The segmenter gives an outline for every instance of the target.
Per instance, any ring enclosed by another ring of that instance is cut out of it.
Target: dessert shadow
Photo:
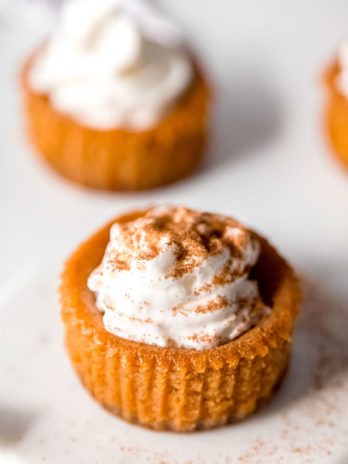
[[[337,391],[345,389],[348,383],[348,322],[347,301],[328,288],[320,287],[306,277],[302,277],[303,302],[294,337],[292,357],[288,372],[283,382],[279,387],[272,401],[256,414],[255,418],[288,410],[294,403],[306,400],[314,399],[319,395],[324,395],[334,402]]]
[[[0,446],[12,446],[21,441],[32,425],[36,419],[36,415],[28,411],[19,410],[5,406],[0,405]]]
[[[237,71],[225,75],[223,81],[217,84],[216,104],[213,113],[211,137],[203,170],[219,167],[255,154],[256,150],[260,149],[272,142],[279,132],[282,122],[282,110],[278,99],[271,84],[261,73],[251,69]]]

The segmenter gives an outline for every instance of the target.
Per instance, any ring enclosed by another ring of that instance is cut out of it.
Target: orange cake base
[[[109,239],[110,223],[81,245],[67,262],[62,276],[61,293],[62,317],[64,322],[66,346],[72,362],[82,382],[95,399],[107,409],[129,421],[156,429],[168,429],[181,432],[214,427],[245,418],[269,398],[286,371],[289,360],[293,328],[299,305],[300,293],[298,282],[291,268],[264,239],[260,238],[262,250],[259,262],[253,273],[259,284],[260,292],[265,302],[273,308],[271,314],[262,320],[258,326],[248,331],[237,339],[217,348],[199,351],[174,347],[162,348],[122,339],[107,332],[104,327],[101,313],[97,310],[93,293],[87,287],[87,279],[92,270],[100,263]],[[145,212],[138,212],[115,219],[120,222],[132,220]]]
[[[348,99],[338,91],[336,81],[338,75],[340,71],[339,65],[336,61],[333,65],[331,65],[325,74],[325,83],[328,94],[328,98],[326,112],[326,125],[330,142],[334,152],[341,163],[348,169]]]
[[[101,130],[86,127],[58,111],[51,105],[48,96],[34,92],[28,82],[28,76],[35,54],[24,66],[21,79],[28,129],[31,140],[36,149],[56,171],[75,182],[98,189],[117,190],[138,190],[152,188],[175,181],[191,174],[200,164],[205,148],[210,90],[199,69],[195,65],[195,77],[189,89],[160,123],[145,131],[133,132],[119,129]]]

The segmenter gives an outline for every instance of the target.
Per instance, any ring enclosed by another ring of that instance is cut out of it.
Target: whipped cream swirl
[[[100,266],[93,271],[88,280],[88,287],[96,294],[96,305],[103,314],[104,329],[116,336],[161,347],[174,346],[199,350],[215,347],[234,339],[258,323],[270,310],[264,304],[259,295],[257,283],[249,278],[249,272],[259,257],[259,243],[255,236],[233,219],[218,215],[196,212],[183,207],[158,207],[148,211],[146,215],[124,224],[115,223],[111,228],[110,239]]]
[[[181,45],[180,35],[176,28],[156,11],[144,0],[69,0],[64,4],[61,20],[52,36],[35,58],[29,76],[29,82],[34,91],[48,95],[51,103],[58,110],[84,125],[101,130],[120,128],[131,130],[145,130],[159,121],[189,86],[193,73],[191,60]]]
[[[338,62],[340,70],[336,80],[337,87],[340,92],[348,99],[348,41],[344,41],[338,49]]]

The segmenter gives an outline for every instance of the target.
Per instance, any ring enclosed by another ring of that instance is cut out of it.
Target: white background
[[[348,351],[348,343],[342,340],[348,329],[348,231],[348,175],[332,157],[325,138],[323,119],[324,95],[322,83],[323,71],[333,58],[337,44],[348,35],[348,3],[343,0],[262,0],[176,0],[163,3],[182,25],[205,66],[215,90],[215,104],[210,148],[203,169],[190,179],[148,193],[117,194],[88,191],[70,184],[53,173],[33,154],[24,134],[18,87],[18,75],[21,62],[50,23],[39,19],[36,10],[17,12],[17,16],[0,14],[0,304],[0,351],[0,446],[7,450],[4,462],[9,462],[12,451],[24,462],[37,463],[44,457],[49,463],[62,462],[56,450],[67,447],[72,461],[89,464],[119,462],[163,462],[167,464],[195,462],[242,462],[255,463],[284,462],[345,464],[348,460],[347,420],[348,406],[345,394],[331,399],[330,387],[311,391],[310,386],[321,353],[326,350]],[[305,299],[292,371],[273,406],[243,424],[208,433],[182,437],[156,434],[125,425],[104,413],[82,393],[67,365],[61,345],[60,332],[52,334],[54,343],[42,360],[40,343],[31,352],[28,348],[39,328],[58,326],[54,292],[61,263],[79,242],[116,214],[134,207],[162,202],[177,203],[232,215],[266,235],[292,263],[302,277]],[[55,421],[57,406],[51,405],[55,396],[54,383],[42,391],[38,398],[33,393],[37,384],[28,378],[26,389],[8,377],[2,382],[1,362],[15,365],[19,373],[24,371],[19,356],[44,371],[54,358],[68,377],[66,388],[70,398],[59,402],[59,412],[68,404],[65,419]],[[29,419],[17,440],[1,440],[1,434],[9,433],[7,425],[22,417],[19,409],[13,415],[8,404],[9,391],[14,405],[24,395],[26,408],[44,398],[49,406],[47,413],[31,430]],[[318,393],[339,407],[331,419],[331,428],[311,423],[313,413],[303,411],[304,401],[318,401]],[[315,324],[327,307],[328,318],[323,323],[331,327],[336,341],[323,346]],[[291,443],[279,434],[291,415],[297,420],[291,431],[304,424],[307,428],[291,438]],[[62,424],[69,414],[73,415],[76,425],[74,441],[69,442]],[[100,428],[88,428],[83,413],[80,418],[72,408],[81,399],[86,416]],[[344,356],[329,352],[338,358],[336,369],[344,375],[347,367]],[[115,432],[123,443],[107,445],[105,440]],[[48,423],[57,428],[59,438],[49,438]],[[275,440],[281,443],[271,456],[269,448]],[[24,338],[14,336],[17,323]],[[289,395],[295,395],[296,401],[288,401]],[[330,449],[321,449],[324,440]],[[251,449],[260,449],[252,455]],[[135,439],[136,446],[129,450]]]

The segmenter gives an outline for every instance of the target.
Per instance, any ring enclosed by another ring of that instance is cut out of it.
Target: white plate
[[[19,463],[81,464],[148,463],[178,464],[237,463],[259,464],[280,463],[346,463],[348,459],[348,400],[347,396],[348,380],[348,342],[348,314],[341,302],[305,282],[306,300],[294,343],[293,362],[288,376],[270,404],[245,422],[210,431],[184,435],[149,431],[126,423],[104,411],[86,392],[75,377],[63,347],[62,332],[56,293],[58,269],[52,270],[52,266],[31,279],[4,302],[0,310],[0,339],[3,347],[0,353],[1,388],[0,393],[0,446],[19,459]]]
[[[292,0],[228,1],[177,0],[165,3],[186,25],[196,45],[202,51],[216,87],[215,134],[205,169],[192,178],[161,190],[133,195],[116,195],[85,191],[62,181],[36,159],[24,136],[18,94],[18,72],[23,59],[47,27],[47,23],[33,14],[31,26],[25,21],[26,14],[5,16],[0,11],[0,258],[0,463],[133,464],[151,463],[180,464],[246,463],[251,464],[346,464],[348,460],[348,284],[348,178],[330,157],[322,133],[322,107],[320,75],[340,38],[347,34],[348,3],[337,0],[304,0],[296,6]],[[153,432],[129,425],[109,415],[94,402],[77,382],[64,352],[56,298],[57,276],[62,262],[74,246],[93,230],[120,211],[154,202],[186,203],[192,206],[234,215],[267,235],[291,261],[304,278],[305,302],[295,340],[293,362],[286,381],[267,407],[243,423],[208,432],[185,435]]]

